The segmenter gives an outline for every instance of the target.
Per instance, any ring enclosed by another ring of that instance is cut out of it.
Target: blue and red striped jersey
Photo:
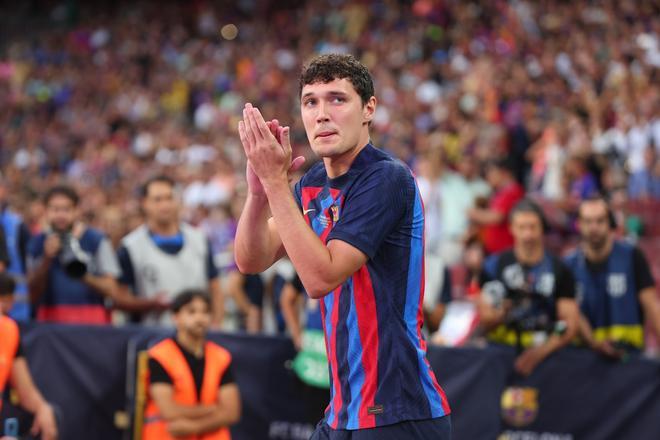
[[[369,144],[358,155],[347,173],[333,179],[328,177],[322,162],[312,167],[295,186],[295,196],[308,224],[325,243],[335,239],[345,241],[368,255],[368,262],[332,292],[322,298],[321,307],[329,364],[331,400],[326,410],[325,421],[334,429],[363,429],[406,421],[440,417],[450,413],[448,402],[426,358],[426,344],[421,333],[424,284],[424,218],[422,201],[414,178],[408,167]]]

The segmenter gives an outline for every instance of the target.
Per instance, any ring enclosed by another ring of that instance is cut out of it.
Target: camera
[[[80,246],[78,239],[73,236],[70,232],[67,232],[58,234],[61,242],[61,249],[58,257],[60,265],[61,265],[67,275],[72,278],[79,279],[83,277],[87,273],[89,260],[90,260],[89,256]]]

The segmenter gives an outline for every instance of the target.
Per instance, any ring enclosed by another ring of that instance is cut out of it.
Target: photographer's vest
[[[22,223],[21,217],[7,208],[2,211],[0,217],[5,235],[7,250],[10,261],[7,271],[16,281],[15,301],[13,306],[9,313],[12,318],[21,321],[26,321],[30,319],[30,308],[28,292],[26,280],[26,273],[21,252],[19,248],[20,230]]]
[[[37,320],[62,323],[87,324],[110,324],[110,314],[106,306],[102,295],[79,279],[75,279],[66,274],[58,258],[55,256],[49,269],[45,291],[40,301],[36,304],[37,310]],[[92,257],[88,271],[94,274],[97,268],[93,267],[96,260],[95,256],[101,243],[106,238],[101,232],[91,228],[87,228],[79,239],[80,249]],[[32,247],[37,253],[31,257],[38,259],[43,258],[46,234],[42,233],[34,238],[35,242]]]
[[[633,258],[634,247],[627,243],[615,241],[611,252],[607,260],[605,270],[598,272],[590,271],[584,254],[581,249],[577,250],[567,258],[566,262],[573,272],[577,282],[577,295],[581,311],[589,321],[594,331],[594,338],[598,341],[609,341],[621,343],[640,349],[644,347],[644,333],[641,310],[637,295],[636,283],[634,275]]]
[[[19,330],[17,325],[11,318],[0,315],[0,409],[2,409],[2,397],[4,394],[6,384],[10,376],[15,355],[17,351],[19,340]]]
[[[159,362],[173,382],[173,400],[179,405],[189,406],[196,405],[217,405],[220,385],[223,376],[231,362],[231,356],[227,350],[211,342],[206,342],[205,349],[205,358],[204,375],[199,397],[196,388],[195,381],[189,366],[183,354],[173,339],[168,338],[157,344],[149,350],[149,356]],[[147,390],[147,403],[145,411],[145,419],[142,434],[142,440],[175,440],[167,431],[167,423],[161,418],[158,407],[150,397]],[[215,431],[195,436],[175,437],[179,440],[231,440],[229,428],[224,427]],[[145,388],[149,391],[149,382]]]
[[[171,300],[179,293],[187,289],[197,289],[208,290],[209,282],[207,274],[208,248],[208,243],[204,234],[188,225],[181,224],[180,229],[183,236],[183,246],[180,251],[175,254],[170,254],[160,249],[154,241],[145,225],[139,227],[122,240],[122,244],[129,253],[134,274],[136,295],[145,298],[153,298],[159,294],[164,295],[166,299]],[[164,313],[158,318],[153,315],[148,315],[144,322],[148,324],[171,324],[171,318],[169,313]]]
[[[546,252],[541,262],[525,272],[519,263],[512,258],[508,265],[501,256],[513,252],[508,250],[503,254],[498,255],[494,269],[495,283],[501,283],[502,297],[513,300],[512,312],[516,310],[517,304],[526,297],[531,303],[523,319],[535,320],[539,322],[545,321],[547,325],[529,329],[516,328],[517,322],[507,325],[501,324],[487,334],[487,338],[491,341],[514,346],[519,345],[524,348],[542,344],[546,339],[556,319],[556,277],[558,260]],[[520,295],[519,292],[525,289],[530,290],[527,295]]]

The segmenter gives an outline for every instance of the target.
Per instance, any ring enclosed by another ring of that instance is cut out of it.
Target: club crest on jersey
[[[615,273],[609,275],[607,284],[607,288],[608,292],[612,297],[616,298],[620,297],[624,295],[627,289],[627,285],[626,278],[625,274],[621,273]]]
[[[531,424],[536,418],[538,411],[538,390],[530,387],[507,387],[501,397],[501,414],[505,422],[512,426],[521,427]]]
[[[330,208],[332,216],[332,219],[333,223],[337,223],[339,219],[339,207],[336,205],[332,205]]]

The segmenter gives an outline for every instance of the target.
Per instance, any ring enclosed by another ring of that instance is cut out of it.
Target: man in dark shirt
[[[515,362],[515,370],[524,375],[530,374],[542,360],[569,342],[576,333],[579,313],[575,297],[575,284],[570,270],[557,258],[545,250],[543,240],[545,223],[540,208],[528,200],[524,200],[513,208],[510,221],[514,244],[514,249],[490,257],[485,264],[486,271],[493,281],[485,283],[479,309],[482,325],[488,332],[488,338],[494,342],[517,346],[522,352]]]
[[[227,350],[207,340],[206,335],[211,323],[211,299],[205,292],[198,290],[188,290],[177,296],[172,303],[173,319],[177,329],[176,337],[163,340],[149,350],[149,379],[148,396],[142,439],[147,440],[159,440],[191,435],[213,435],[214,439],[230,439],[229,427],[239,420],[241,407],[239,391],[231,371],[231,356]]]
[[[578,288],[578,296],[583,317],[580,321],[580,333],[585,342],[594,349],[607,355],[616,356],[622,354],[614,346],[640,351],[644,346],[644,323],[648,322],[657,339],[660,340],[660,304],[657,297],[656,286],[646,259],[638,248],[613,237],[614,219],[610,212],[606,201],[598,196],[581,202],[578,213],[578,225],[582,240],[581,245],[575,252],[567,257],[567,263],[575,275]]]

